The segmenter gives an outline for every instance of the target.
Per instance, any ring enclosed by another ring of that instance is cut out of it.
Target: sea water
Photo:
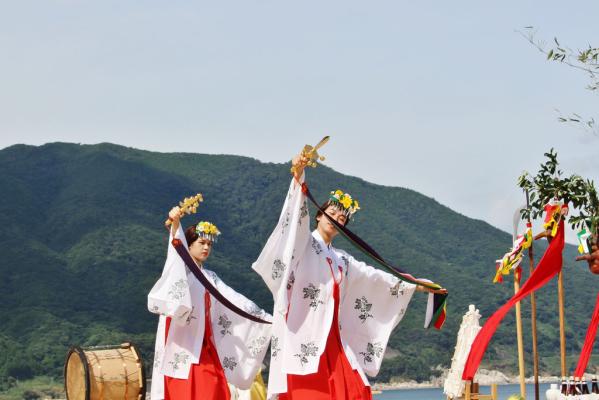
[[[446,397],[443,393],[443,388],[424,388],[422,389],[410,389],[390,390],[384,391],[380,394],[377,394],[373,396],[375,400],[446,400]],[[498,385],[498,400],[506,400],[511,394],[520,394],[520,388],[519,384],[511,384],[507,385]],[[545,392],[549,389],[550,384],[539,384],[539,400],[545,400]],[[529,400],[534,400],[534,385],[529,383],[526,387],[527,394],[525,399]],[[490,386],[481,386],[480,389],[481,394],[490,394]]]

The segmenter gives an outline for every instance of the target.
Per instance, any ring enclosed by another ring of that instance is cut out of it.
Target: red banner
[[[591,355],[596,337],[599,321],[599,295],[598,295],[593,315],[587,331],[584,345],[581,352],[577,367],[574,374],[574,377],[582,378],[587,367],[588,362]]]
[[[518,293],[513,296],[510,300],[489,317],[479,332],[473,343],[465,365],[462,377],[463,380],[472,380],[479,366],[490,340],[505,316],[515,304],[546,284],[561,270],[562,264],[562,253],[564,246],[564,226],[563,221],[560,221],[558,231],[549,246],[538,265]]]

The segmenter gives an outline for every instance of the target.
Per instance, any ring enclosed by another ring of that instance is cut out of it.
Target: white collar
[[[334,249],[331,243],[327,245],[321,235],[316,228],[312,233],[312,236],[321,244],[326,248],[331,251]]]
[[[332,244],[326,245],[320,234],[316,228],[312,233],[313,238],[324,248],[327,250],[327,258],[330,258],[334,264],[338,267],[342,269],[344,265],[342,265],[335,249]],[[337,275],[336,268],[334,268],[334,275],[333,279],[339,284],[343,278],[343,271],[341,270],[339,271],[340,277],[338,282],[337,279]]]

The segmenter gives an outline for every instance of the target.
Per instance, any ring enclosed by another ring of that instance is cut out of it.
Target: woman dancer
[[[417,286],[397,280],[394,276],[371,267],[332,245],[332,241],[338,233],[334,225],[319,211],[316,216],[317,228],[311,233],[307,202],[301,186],[304,181],[303,171],[308,159],[300,155],[293,160],[294,176],[278,224],[253,267],[262,277],[273,294],[274,299],[273,326],[268,396],[291,400],[321,400],[372,399],[371,391],[365,374],[377,375],[390,333],[402,318]],[[322,207],[329,217],[345,226],[360,206],[348,193],[338,190],[333,192]]]
[[[242,389],[250,387],[262,363],[270,338],[270,325],[253,322],[231,311],[212,296],[189,270],[171,243],[173,238],[181,240],[189,252],[193,260],[216,289],[235,305],[264,320],[271,317],[252,302],[223,283],[214,272],[206,269],[204,265],[220,232],[212,223],[203,221],[189,227],[183,232],[180,222],[182,214],[180,207],[174,207],[169,213],[171,232],[167,257],[162,275],[148,295],[148,310],[160,315],[156,338],[151,394],[152,400],[216,400],[231,399],[227,381]]]

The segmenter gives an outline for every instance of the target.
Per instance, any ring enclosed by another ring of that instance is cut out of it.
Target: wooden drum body
[[[135,346],[129,343],[125,343],[119,346],[102,346],[83,348],[76,346],[71,347],[67,355],[64,369],[65,391],[68,400],[144,400],[146,391],[144,365],[140,355]]]

